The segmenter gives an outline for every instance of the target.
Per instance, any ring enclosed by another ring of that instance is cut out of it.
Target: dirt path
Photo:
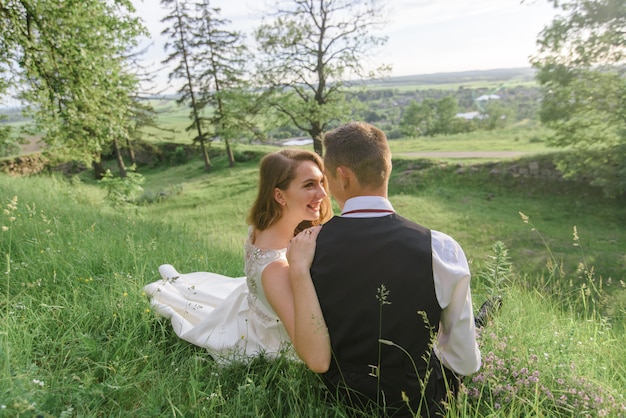
[[[519,151],[452,151],[448,152],[442,151],[434,151],[430,152],[414,152],[396,153],[395,156],[415,157],[434,158],[511,158],[520,157],[528,153],[527,152]]]
[[[21,146],[22,154],[28,154],[39,151],[42,147],[42,145],[40,141],[42,135],[38,135],[33,137],[29,137],[26,144],[22,144]]]

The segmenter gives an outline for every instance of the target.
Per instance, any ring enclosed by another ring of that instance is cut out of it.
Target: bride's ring
[[[312,234],[311,233],[311,231],[309,230],[305,230],[305,234],[308,235]]]

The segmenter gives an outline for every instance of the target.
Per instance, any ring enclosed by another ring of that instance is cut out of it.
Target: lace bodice
[[[263,270],[272,262],[279,259],[286,259],[286,249],[276,250],[272,249],[268,250],[264,250],[257,247],[251,243],[249,236],[244,245],[244,269],[246,276],[246,280],[249,290],[248,301],[251,308],[264,322],[277,322],[278,318],[268,301],[264,292],[261,280]]]

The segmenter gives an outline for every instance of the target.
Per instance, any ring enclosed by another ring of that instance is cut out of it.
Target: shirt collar
[[[386,212],[369,212],[353,213],[341,216],[350,217],[376,217],[389,215],[388,210],[395,211],[388,199],[380,196],[359,196],[348,199],[345,203],[342,213],[358,210],[366,209],[371,210],[380,210]]]

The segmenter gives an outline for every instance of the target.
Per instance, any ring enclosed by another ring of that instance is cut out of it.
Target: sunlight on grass
[[[390,146],[394,157],[401,157],[402,154],[435,151],[455,152],[464,151],[520,151],[532,154],[544,153],[554,151],[545,145],[545,140],[550,134],[550,130],[546,128],[534,127],[530,129],[524,122],[504,129],[489,131],[479,131],[461,134],[430,137],[408,138],[390,141]]]

